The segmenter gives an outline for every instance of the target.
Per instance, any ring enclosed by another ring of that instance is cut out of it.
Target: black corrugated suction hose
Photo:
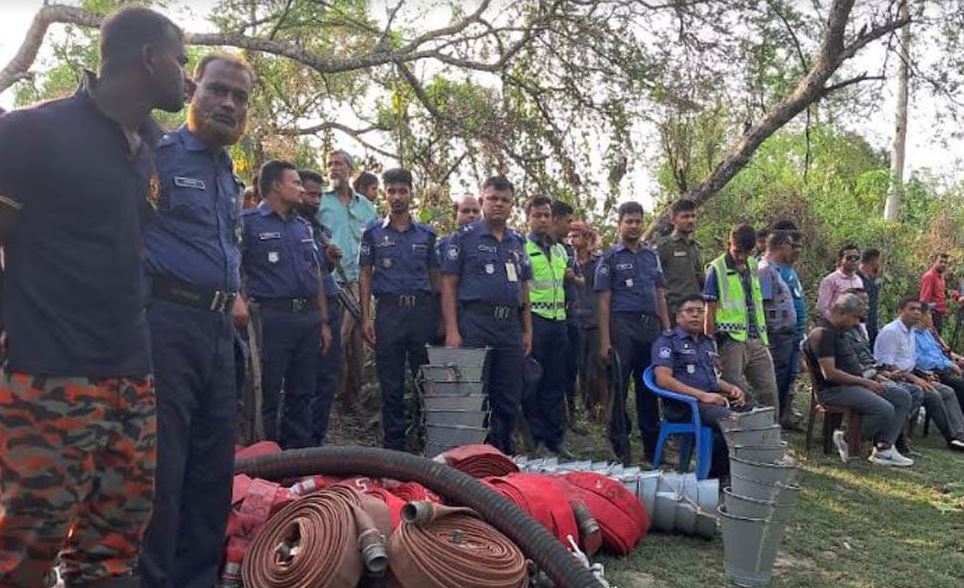
[[[360,475],[389,478],[417,482],[440,495],[453,504],[473,509],[484,519],[516,543],[559,588],[580,588],[601,587],[590,571],[578,562],[560,542],[544,527],[509,501],[475,479],[446,465],[421,457],[401,452],[377,448],[357,447],[324,447],[284,451],[280,453],[236,460],[235,473],[276,481],[316,474],[343,475]]]

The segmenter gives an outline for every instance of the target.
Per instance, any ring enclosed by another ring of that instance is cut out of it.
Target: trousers
[[[229,315],[155,299],[148,309],[156,383],[158,423],[158,462],[153,515],[145,535],[141,563],[142,585],[151,588],[208,588],[216,582],[222,555],[233,480],[233,461],[237,416],[237,376],[235,366],[235,330]]]
[[[799,362],[797,339],[795,330],[788,331],[772,331],[768,333],[769,341],[769,349],[772,359],[775,378],[780,420],[785,416],[790,408],[790,393],[795,377],[794,361]]]
[[[517,314],[504,319],[470,311],[462,311],[459,316],[459,327],[465,347],[490,347],[487,372],[487,388],[491,410],[489,441],[508,456],[515,453],[512,441],[512,434],[516,420],[521,410],[521,399],[525,361],[522,346],[522,333],[521,322]]]
[[[780,412],[780,402],[773,360],[767,347],[758,338],[749,338],[745,341],[737,341],[730,337],[726,337],[719,349],[721,365],[722,379],[740,388],[757,405],[776,407],[778,415]]]
[[[660,417],[658,397],[644,385],[642,375],[646,368],[650,366],[652,345],[659,336],[660,330],[658,319],[634,313],[626,314],[614,312],[611,318],[611,345],[621,359],[623,387],[620,391],[620,397],[613,401],[625,403],[628,392],[628,385],[631,378],[634,383],[636,399],[637,423],[640,433],[645,459],[649,461],[653,459],[660,429]]]
[[[0,586],[40,588],[51,578],[55,561],[60,552],[64,578],[71,582],[88,582],[135,574],[137,557],[152,508],[156,459],[156,425],[153,383],[151,377],[98,379],[39,376],[5,372],[0,375]]]
[[[534,441],[537,445],[542,442],[549,449],[555,449],[563,442],[563,416],[565,408],[565,391],[570,366],[568,361],[567,327],[565,320],[549,320],[533,313],[533,340],[532,355],[542,367],[542,376],[535,392],[524,397],[522,403],[523,411]]]
[[[890,448],[902,431],[912,404],[912,398],[908,391],[897,385],[885,384],[883,392],[879,395],[868,389],[858,386],[837,386],[829,387],[821,391],[822,400],[828,404],[838,406],[845,406],[855,410],[861,415],[861,437]]]
[[[341,323],[342,309],[336,297],[329,297],[327,301],[329,313],[329,324],[332,335],[332,341],[328,354],[319,354],[315,394],[311,404],[311,411],[315,444],[321,446],[326,444],[331,411],[341,375]]]
[[[387,302],[378,302],[375,320],[375,361],[382,398],[382,424],[384,435],[383,445],[386,449],[405,450],[407,420],[404,401],[406,376],[406,361],[414,379],[420,366],[428,363],[426,346],[435,332],[438,322],[434,300],[426,299],[409,308]]]

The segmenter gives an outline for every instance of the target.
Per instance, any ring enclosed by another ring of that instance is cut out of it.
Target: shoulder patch
[[[241,215],[242,217],[255,215],[255,214],[259,212],[257,207],[251,207],[253,208],[242,209],[241,211]]]
[[[672,348],[664,346],[659,348],[658,353],[658,357],[661,359],[669,359],[672,355]]]

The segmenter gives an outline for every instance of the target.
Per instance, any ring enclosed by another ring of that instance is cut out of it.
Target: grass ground
[[[835,454],[825,456],[816,442],[808,459],[803,453],[804,433],[792,433],[787,437],[792,455],[803,468],[801,500],[787,529],[775,570],[774,587],[892,587],[961,588],[964,584],[964,454],[948,451],[934,426],[928,438],[914,438],[914,447],[923,454],[911,469],[873,467],[865,458],[852,460],[845,466]],[[722,542],[719,536],[712,541],[669,534],[653,533],[628,557],[605,561],[607,578],[620,588],[725,586]],[[601,430],[584,437],[571,436],[570,448],[582,458],[605,458]],[[800,412],[806,412],[802,401],[809,395],[797,394]],[[819,439],[820,425],[814,435]]]

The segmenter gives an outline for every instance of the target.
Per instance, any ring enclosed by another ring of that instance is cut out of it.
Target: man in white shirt
[[[922,312],[921,302],[915,297],[908,297],[901,301],[898,318],[885,326],[879,333],[874,346],[874,355],[880,365],[893,371],[892,379],[909,382],[924,390],[924,406],[941,432],[950,448],[959,451],[964,451],[964,416],[953,389],[932,379],[930,376],[922,377],[914,373],[917,353],[916,346],[915,328],[920,320]]]

